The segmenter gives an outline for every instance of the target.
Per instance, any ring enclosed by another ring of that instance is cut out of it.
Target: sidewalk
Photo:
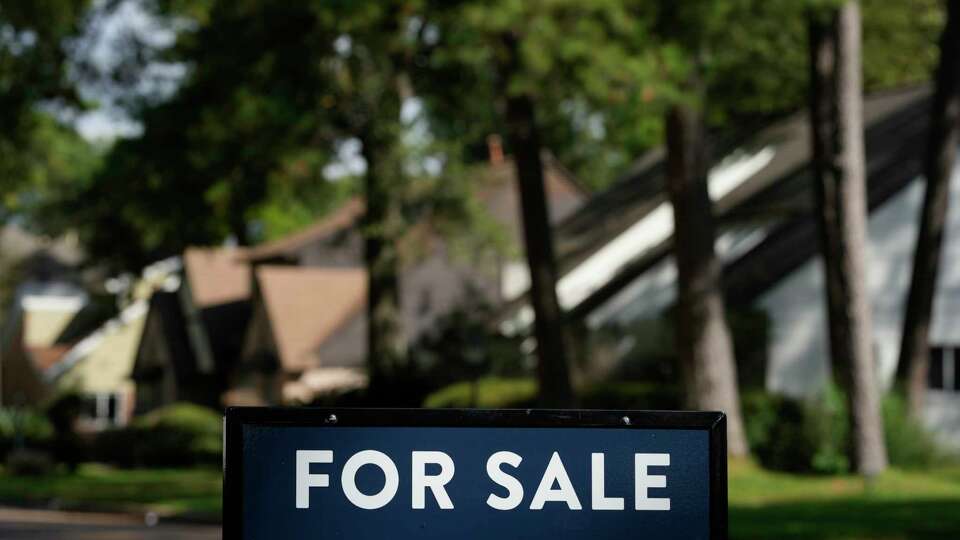
[[[7,539],[57,540],[64,539],[90,540],[97,539],[124,540],[165,540],[169,539],[206,540],[220,539],[221,533],[219,527],[161,523],[149,528],[142,517],[130,514],[85,513],[0,507],[0,538]]]

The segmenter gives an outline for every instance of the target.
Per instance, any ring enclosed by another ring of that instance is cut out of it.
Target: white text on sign
[[[340,488],[349,502],[361,509],[374,510],[386,506],[396,497],[400,483],[400,473],[394,461],[385,453],[375,450],[362,450],[350,456],[343,465],[340,476]],[[439,509],[452,510],[455,506],[445,487],[455,478],[455,463],[447,453],[436,451],[412,451],[411,456],[411,508],[426,509],[428,490]],[[634,458],[634,490],[633,509],[637,511],[670,511],[670,498],[650,496],[649,490],[667,487],[666,475],[650,474],[649,467],[670,467],[670,453],[635,453]],[[583,510],[583,504],[572,483],[559,453],[554,451],[529,502],[529,510],[542,510],[547,503],[565,504],[570,510]],[[498,451],[489,456],[486,463],[486,472],[489,479],[506,491],[506,496],[490,493],[485,504],[497,510],[513,510],[524,504],[525,492],[523,484],[505,468],[517,469],[522,466],[523,457],[511,451]],[[331,480],[328,473],[311,473],[311,464],[333,464],[335,456],[331,450],[296,450],[296,509],[310,508],[310,489],[315,488],[329,488]],[[598,511],[625,511],[625,498],[607,496],[605,490],[604,453],[592,453],[590,463],[591,478],[590,509]],[[372,466],[380,469],[385,480],[379,491],[372,494],[363,493],[356,485],[356,475],[363,466]],[[438,471],[427,475],[427,465]]]

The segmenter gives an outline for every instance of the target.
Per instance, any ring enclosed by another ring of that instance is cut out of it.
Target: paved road
[[[7,540],[58,540],[62,539],[79,540],[171,540],[175,539],[194,540],[215,540],[221,537],[219,527],[164,524],[146,528],[142,520],[130,516],[106,514],[94,514],[0,508],[0,538]]]

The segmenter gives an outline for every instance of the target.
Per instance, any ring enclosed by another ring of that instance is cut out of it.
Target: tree
[[[572,0],[553,2],[519,2],[512,0],[491,2],[462,1],[449,4],[439,21],[438,60],[447,73],[466,73],[473,86],[465,88],[456,83],[436,88],[427,99],[430,112],[440,128],[456,135],[468,132],[436,113],[454,110],[468,126],[473,120],[491,130],[504,129],[514,162],[522,209],[524,245],[531,279],[530,300],[535,312],[534,331],[537,347],[540,402],[546,406],[567,406],[572,403],[573,395],[563,316],[556,294],[557,271],[544,193],[541,155],[547,126],[556,127],[566,118],[594,119],[593,112],[616,103],[623,111],[640,102],[649,83],[653,64],[649,51],[637,47],[637,37],[645,32],[646,24],[622,2],[585,3]],[[587,133],[582,126],[572,131]]]
[[[898,377],[905,384],[910,412],[917,420],[921,416],[925,401],[929,364],[929,332],[949,201],[949,185],[954,166],[957,148],[960,143],[960,58],[955,54],[960,48],[960,1],[949,0],[947,20],[940,39],[940,60],[935,75],[935,87],[924,165],[926,186],[913,263],[913,270],[907,300],[898,367]]]
[[[275,192],[332,192],[322,177],[320,164],[333,152],[327,147],[333,138],[319,102],[330,81],[314,64],[301,61],[305,50],[318,55],[332,51],[333,31],[324,27],[309,6],[300,4],[212,2],[185,5],[158,3],[159,11],[150,14],[159,20],[180,20],[175,44],[167,50],[129,57],[115,69],[133,74],[146,71],[157,56],[186,68],[186,75],[172,94],[161,99],[149,96],[128,100],[129,113],[144,126],[139,136],[115,142],[90,188],[76,195],[75,206],[82,237],[91,254],[132,271],[151,261],[181,252],[187,245],[219,243],[231,236],[243,245],[257,239],[252,221]],[[137,77],[119,78],[123,85],[137,87],[142,83]]]
[[[722,410],[727,416],[728,453],[734,456],[746,456],[749,452],[740,407],[736,365],[730,332],[727,324],[721,283],[722,265],[715,252],[715,229],[712,205],[708,189],[709,162],[704,114],[707,98],[701,72],[707,32],[704,17],[712,16],[707,6],[694,3],[680,5],[667,3],[659,14],[659,27],[667,42],[664,47],[672,47],[688,59],[687,65],[677,70],[679,96],[671,101],[664,118],[666,137],[666,188],[673,208],[674,234],[673,250],[677,269],[677,305],[676,340],[688,407],[704,410]]]
[[[556,292],[558,276],[553,247],[553,239],[546,199],[540,139],[533,99],[527,93],[510,93],[509,83],[521,68],[519,64],[517,35],[506,31],[502,36],[505,53],[499,67],[503,84],[508,141],[513,153],[517,184],[520,196],[525,250],[530,276],[530,298],[535,313],[534,333],[537,343],[539,392],[540,403],[547,407],[560,407],[571,406],[574,399],[569,370],[569,362],[564,340],[563,315]]]
[[[883,471],[887,465],[878,387],[873,358],[871,330],[871,310],[867,287],[866,251],[867,247],[867,203],[862,102],[860,9],[857,1],[846,1],[839,9],[811,10],[809,21],[811,101],[810,110],[812,141],[813,169],[825,272],[831,357],[847,392],[855,462],[861,474],[871,478]]]
[[[45,114],[39,110],[40,105],[57,103],[63,106],[80,106],[74,82],[68,75],[70,62],[65,45],[67,40],[79,34],[89,1],[83,0],[21,2],[16,0],[0,0],[0,179],[3,190],[8,193],[18,188],[29,174],[34,161],[30,148],[35,142],[35,131],[45,129]]]

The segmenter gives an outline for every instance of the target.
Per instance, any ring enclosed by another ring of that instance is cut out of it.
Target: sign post
[[[721,413],[693,412],[485,410],[424,410],[229,408],[225,417],[223,536],[226,540],[355,539],[415,538],[420,539],[620,539],[727,539],[727,491],[725,418]]]

